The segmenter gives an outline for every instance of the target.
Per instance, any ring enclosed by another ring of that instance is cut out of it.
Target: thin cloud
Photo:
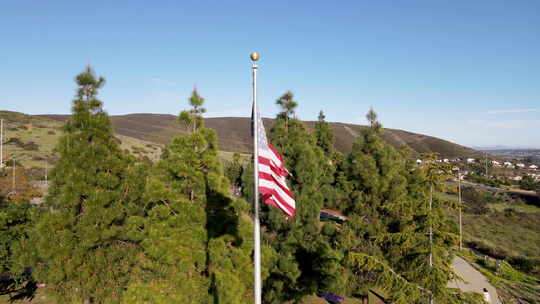
[[[540,120],[509,120],[499,121],[477,120],[468,120],[467,123],[474,126],[486,128],[491,129],[529,129],[536,128],[540,127]]]
[[[530,109],[512,109],[496,110],[492,110],[487,112],[487,114],[502,114],[519,113],[523,113],[540,112],[540,109],[528,108]]]

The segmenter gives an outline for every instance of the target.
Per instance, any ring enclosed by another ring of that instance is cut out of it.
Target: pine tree
[[[31,216],[32,208],[28,201],[3,201],[0,197],[0,273],[4,274],[5,273],[11,272],[12,275],[18,272],[14,267],[17,257],[16,248],[19,239],[25,238],[28,230],[31,224]]]
[[[318,120],[315,125],[315,135],[317,140],[317,144],[328,156],[332,157],[334,152],[334,148],[335,140],[333,130],[330,124],[325,121],[325,116],[322,110],[319,113]]]
[[[198,110],[203,105],[200,101],[191,111],[193,121],[199,122],[189,135],[175,137],[163,151],[162,160],[157,163],[150,175],[145,194],[145,214],[131,221],[133,237],[141,242],[144,250],[139,259],[134,277],[125,296],[125,302],[132,303],[150,302],[155,303],[212,303],[219,304],[248,302],[252,294],[251,284],[252,280],[251,265],[252,240],[250,241],[251,222],[247,216],[243,215],[248,210],[245,202],[231,200],[228,195],[229,185],[218,157],[217,136],[213,130],[206,128]]]
[[[241,157],[240,153],[236,152],[235,152],[232,157],[232,161],[225,166],[225,173],[230,182],[235,186],[240,186],[243,172],[243,169]]]
[[[298,104],[294,99],[294,94],[290,91],[288,91],[285,93],[280,97],[276,100],[276,104],[280,106],[281,107],[281,111],[278,115],[277,117],[283,119],[284,121],[285,132],[287,132],[288,128],[288,123],[291,117],[295,112],[295,110],[298,105]]]
[[[456,275],[451,266],[454,256],[454,249],[458,244],[457,225],[445,214],[445,209],[456,209],[460,206],[455,203],[443,200],[436,196],[436,191],[444,191],[445,186],[444,182],[450,176],[450,166],[437,160],[439,155],[435,153],[422,154],[424,166],[417,170],[418,182],[423,189],[424,194],[416,211],[418,234],[423,236],[423,241],[418,242],[415,248],[411,250],[415,255],[416,269],[409,269],[410,278],[431,292],[431,296],[435,302],[460,303],[461,293],[451,290],[446,287],[449,281],[455,279]]]
[[[279,114],[270,133],[270,140],[275,148],[284,156],[286,166],[290,172],[291,188],[296,197],[297,212],[294,218],[290,220],[286,220],[284,215],[276,208],[263,206],[263,223],[266,230],[263,234],[265,240],[280,256],[270,265],[269,276],[264,283],[263,295],[265,303],[279,303],[290,300],[298,302],[303,296],[321,291],[333,291],[341,271],[339,263],[340,257],[339,251],[332,249],[328,241],[321,233],[320,210],[325,199],[319,189],[324,184],[323,177],[324,173],[323,168],[327,159],[322,149],[316,146],[316,140],[299,120],[290,117],[293,108],[286,100],[292,101],[292,93],[288,92],[281,99],[286,106],[283,112]]]
[[[371,110],[366,117],[371,118],[370,127],[362,132],[348,158],[347,176],[352,186],[351,203],[343,212],[349,217],[340,236],[342,247],[346,251],[345,266],[348,271],[349,293],[354,296],[357,291],[361,291],[357,296],[364,297],[369,289],[376,286],[387,290],[388,300],[394,303],[425,303],[431,296],[437,303],[459,303],[468,295],[446,288],[448,281],[454,277],[450,266],[455,236],[451,232],[451,221],[444,216],[442,203],[433,197],[431,207],[427,204],[431,188],[441,184],[444,179],[444,170],[441,166],[433,167],[426,171],[416,168],[410,160],[406,151],[398,151],[386,144],[380,136],[381,124],[376,120],[376,114]],[[434,266],[430,268],[429,257],[432,251],[434,256]],[[430,242],[430,227],[435,231],[432,244]]]
[[[206,175],[200,168],[215,165],[205,163],[203,159],[208,156],[207,134],[198,128],[192,135],[175,137],[163,151],[163,159],[156,164],[149,176],[144,198],[146,213],[131,220],[132,238],[140,240],[144,252],[139,256],[135,274],[123,301],[129,303],[139,303],[143,302],[160,303],[180,302],[185,303],[206,303],[209,283],[206,273],[207,257],[206,247],[207,243],[206,218]]]
[[[203,120],[202,115],[207,111],[203,106],[204,102],[204,98],[199,95],[196,88],[194,88],[190,97],[188,100],[190,105],[191,105],[193,109],[181,111],[178,117],[178,121],[183,124],[188,132],[191,133],[195,132],[195,130],[203,125]]]
[[[372,127],[364,130],[353,146],[352,151],[348,157],[345,172],[351,188],[348,204],[342,207],[343,212],[348,217],[340,236],[340,243],[346,254],[344,261],[344,267],[348,270],[347,291],[350,295],[365,298],[369,290],[375,286],[381,284],[381,278],[388,277],[396,277],[394,284],[383,284],[391,289],[408,289],[414,291],[407,296],[414,296],[416,293],[404,278],[398,276],[392,276],[392,268],[386,260],[384,249],[378,246],[374,239],[381,234],[391,232],[398,223],[390,216],[393,208],[406,199],[406,179],[402,176],[403,166],[400,156],[394,149],[386,144],[380,136],[377,121],[373,120],[369,122]],[[371,110],[372,114],[367,116],[376,117]]]
[[[109,118],[102,108],[102,103],[97,97],[98,91],[106,81],[101,77],[97,78],[91,68],[87,67],[84,71],[76,77],[77,93],[73,102],[72,115],[64,127],[64,134],[60,139],[56,149],[60,157],[50,176],[50,189],[45,203],[48,208],[36,216],[36,224],[30,232],[29,239],[21,242],[21,252],[26,254],[22,259],[27,259],[32,266],[34,278],[39,282],[46,283],[49,291],[62,303],[113,303],[120,302],[122,293],[127,283],[134,257],[138,251],[138,245],[128,237],[127,222],[131,216],[139,211],[138,204],[144,184],[144,178],[140,167],[134,166],[132,158],[121,151],[114,137]]]

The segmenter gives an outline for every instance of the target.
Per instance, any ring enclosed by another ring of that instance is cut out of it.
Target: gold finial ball
[[[252,52],[250,55],[251,60],[254,61],[258,61],[260,57],[259,53],[255,52]]]

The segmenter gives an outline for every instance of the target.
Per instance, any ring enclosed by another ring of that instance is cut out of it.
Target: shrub
[[[505,259],[509,256],[508,252],[504,249],[499,247],[495,247],[490,245],[483,241],[479,240],[472,240],[465,243],[470,248],[482,254],[498,259]]]
[[[489,200],[487,196],[483,193],[477,190],[472,187],[464,187],[462,191],[462,197],[466,207],[464,212],[475,214],[485,214],[490,210],[487,206]]]
[[[539,269],[540,271],[540,258],[530,258],[522,256],[515,256],[508,259],[508,263],[517,269],[523,272],[531,274],[536,275],[540,274]]]
[[[49,135],[56,135],[56,132],[52,130],[50,130],[46,133]]]
[[[39,145],[32,141],[29,142],[24,144],[23,143],[22,147],[24,150],[31,151],[35,151],[39,150]]]

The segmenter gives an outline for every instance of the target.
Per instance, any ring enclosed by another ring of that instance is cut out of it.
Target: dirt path
[[[491,303],[496,304],[501,304],[497,294],[496,290],[487,280],[484,275],[483,275],[463,259],[459,257],[455,257],[452,266],[456,273],[465,280],[465,282],[461,281],[450,282],[448,286],[454,288],[458,288],[464,291],[473,291],[478,293],[483,294],[482,289],[486,287],[491,297]]]

